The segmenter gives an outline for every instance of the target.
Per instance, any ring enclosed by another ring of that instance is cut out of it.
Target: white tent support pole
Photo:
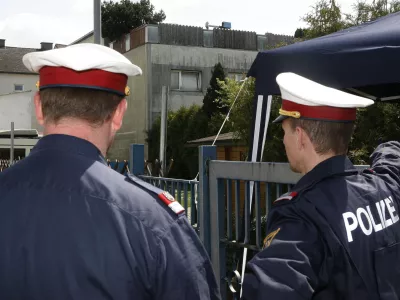
[[[400,99],[400,96],[392,96],[390,97],[385,97],[379,99],[382,101],[390,101]]]
[[[378,98],[367,93],[361,91],[357,89],[351,88],[347,88],[347,90],[355,93],[363,97],[364,97],[368,98],[374,101],[378,100],[376,99]]]
[[[257,103],[255,124],[253,136],[253,144],[251,156],[251,161],[256,163],[257,159],[257,151],[261,148],[261,158],[264,148],[265,141],[266,137],[266,134],[269,122],[271,109],[272,96],[268,96],[267,101],[268,101],[264,126],[263,138],[261,142],[261,147],[260,146],[260,139],[259,141],[261,126],[261,121],[263,102],[264,98],[263,95],[258,95]],[[246,264],[247,260],[247,248],[245,248],[243,254],[242,272],[241,281],[242,285],[244,277]],[[252,201],[254,186],[254,181],[250,181],[250,214],[251,216]],[[242,297],[242,287],[239,295]]]

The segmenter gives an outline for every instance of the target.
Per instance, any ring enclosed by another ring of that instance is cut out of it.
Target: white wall
[[[39,79],[39,76],[37,75],[15,74],[1,73],[0,74],[0,95],[14,93],[14,84],[23,84],[24,86],[24,91],[35,91],[36,89],[36,84]]]
[[[33,111],[32,92],[28,91],[29,92],[22,92],[5,95],[0,95],[0,130],[10,130],[11,122],[14,122],[14,129],[31,129],[32,127]]]

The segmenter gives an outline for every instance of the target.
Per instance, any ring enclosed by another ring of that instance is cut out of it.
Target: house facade
[[[142,68],[143,76],[130,78],[128,84],[131,89],[131,95],[127,97],[128,107],[123,126],[117,135],[113,146],[109,152],[109,158],[123,160],[129,158],[129,145],[133,143],[146,144],[147,132],[161,112],[162,91],[164,86],[167,90],[168,110],[176,111],[183,106],[189,107],[194,104],[201,105],[210,81],[213,67],[220,62],[228,76],[237,80],[244,78],[259,51],[265,50],[282,42],[293,42],[294,37],[270,34],[260,35],[254,32],[220,29],[207,30],[200,27],[186,26],[171,24],[161,24],[157,25],[147,25],[134,29],[128,34],[113,42],[104,41],[105,45],[110,47],[123,54],[132,62]],[[93,42],[93,31],[73,43]]]
[[[22,92],[31,91],[36,88],[36,83],[38,79],[38,74],[31,72],[27,70],[22,61],[22,57],[26,54],[33,51],[37,51],[37,49],[13,47],[6,46],[6,40],[0,38],[0,95],[9,94],[16,92]],[[48,49],[48,43],[42,43],[42,49]]]
[[[25,54],[35,51],[42,51],[52,49],[53,43],[41,43],[41,48],[37,49],[29,48],[24,48],[8,46],[5,39],[0,39],[0,133],[0,157],[3,159],[10,154],[10,140],[9,133],[4,135],[3,133],[11,130],[11,122],[14,122],[15,136],[15,152],[14,150],[15,157],[23,157],[28,154],[37,141],[42,128],[36,121],[33,99],[35,92],[37,91],[36,84],[39,79],[38,73],[30,72],[23,64],[22,59]],[[26,131],[29,133],[27,137]]]
[[[10,127],[3,128],[6,121],[13,120],[15,124],[16,128],[31,129],[36,129],[42,132],[42,127],[37,123],[33,107],[33,97],[37,89],[36,85],[39,79],[38,73],[29,71],[24,65],[22,59],[25,54],[36,51],[44,51],[53,49],[53,43],[42,42],[40,48],[26,48],[7,46],[5,39],[0,39],[0,108],[3,119],[0,122],[0,130],[8,130]],[[58,44],[54,44],[54,49],[66,47],[66,45]],[[31,111],[29,117],[27,113],[28,105]],[[19,111],[18,116],[11,112]]]

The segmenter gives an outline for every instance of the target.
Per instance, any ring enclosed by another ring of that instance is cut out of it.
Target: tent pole
[[[267,100],[264,120],[262,117],[264,97],[263,95],[258,95],[256,113],[255,124],[253,136],[253,140],[251,158],[251,162],[261,161],[264,149],[264,146],[270,117],[272,100],[272,95],[268,95]],[[245,248],[243,254],[241,285],[242,287],[244,278],[244,277],[247,260],[247,248]],[[254,181],[250,181],[250,209],[249,213],[251,216],[252,210],[254,185]],[[260,133],[263,129],[263,137],[260,141]],[[240,297],[242,297],[242,288],[240,290]]]

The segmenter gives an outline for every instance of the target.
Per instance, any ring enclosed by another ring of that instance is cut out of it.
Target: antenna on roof
[[[221,26],[216,25],[212,25],[207,21],[205,25],[206,29],[209,30],[209,27],[222,28],[227,29],[231,29],[231,22],[227,22],[223,21]]]

